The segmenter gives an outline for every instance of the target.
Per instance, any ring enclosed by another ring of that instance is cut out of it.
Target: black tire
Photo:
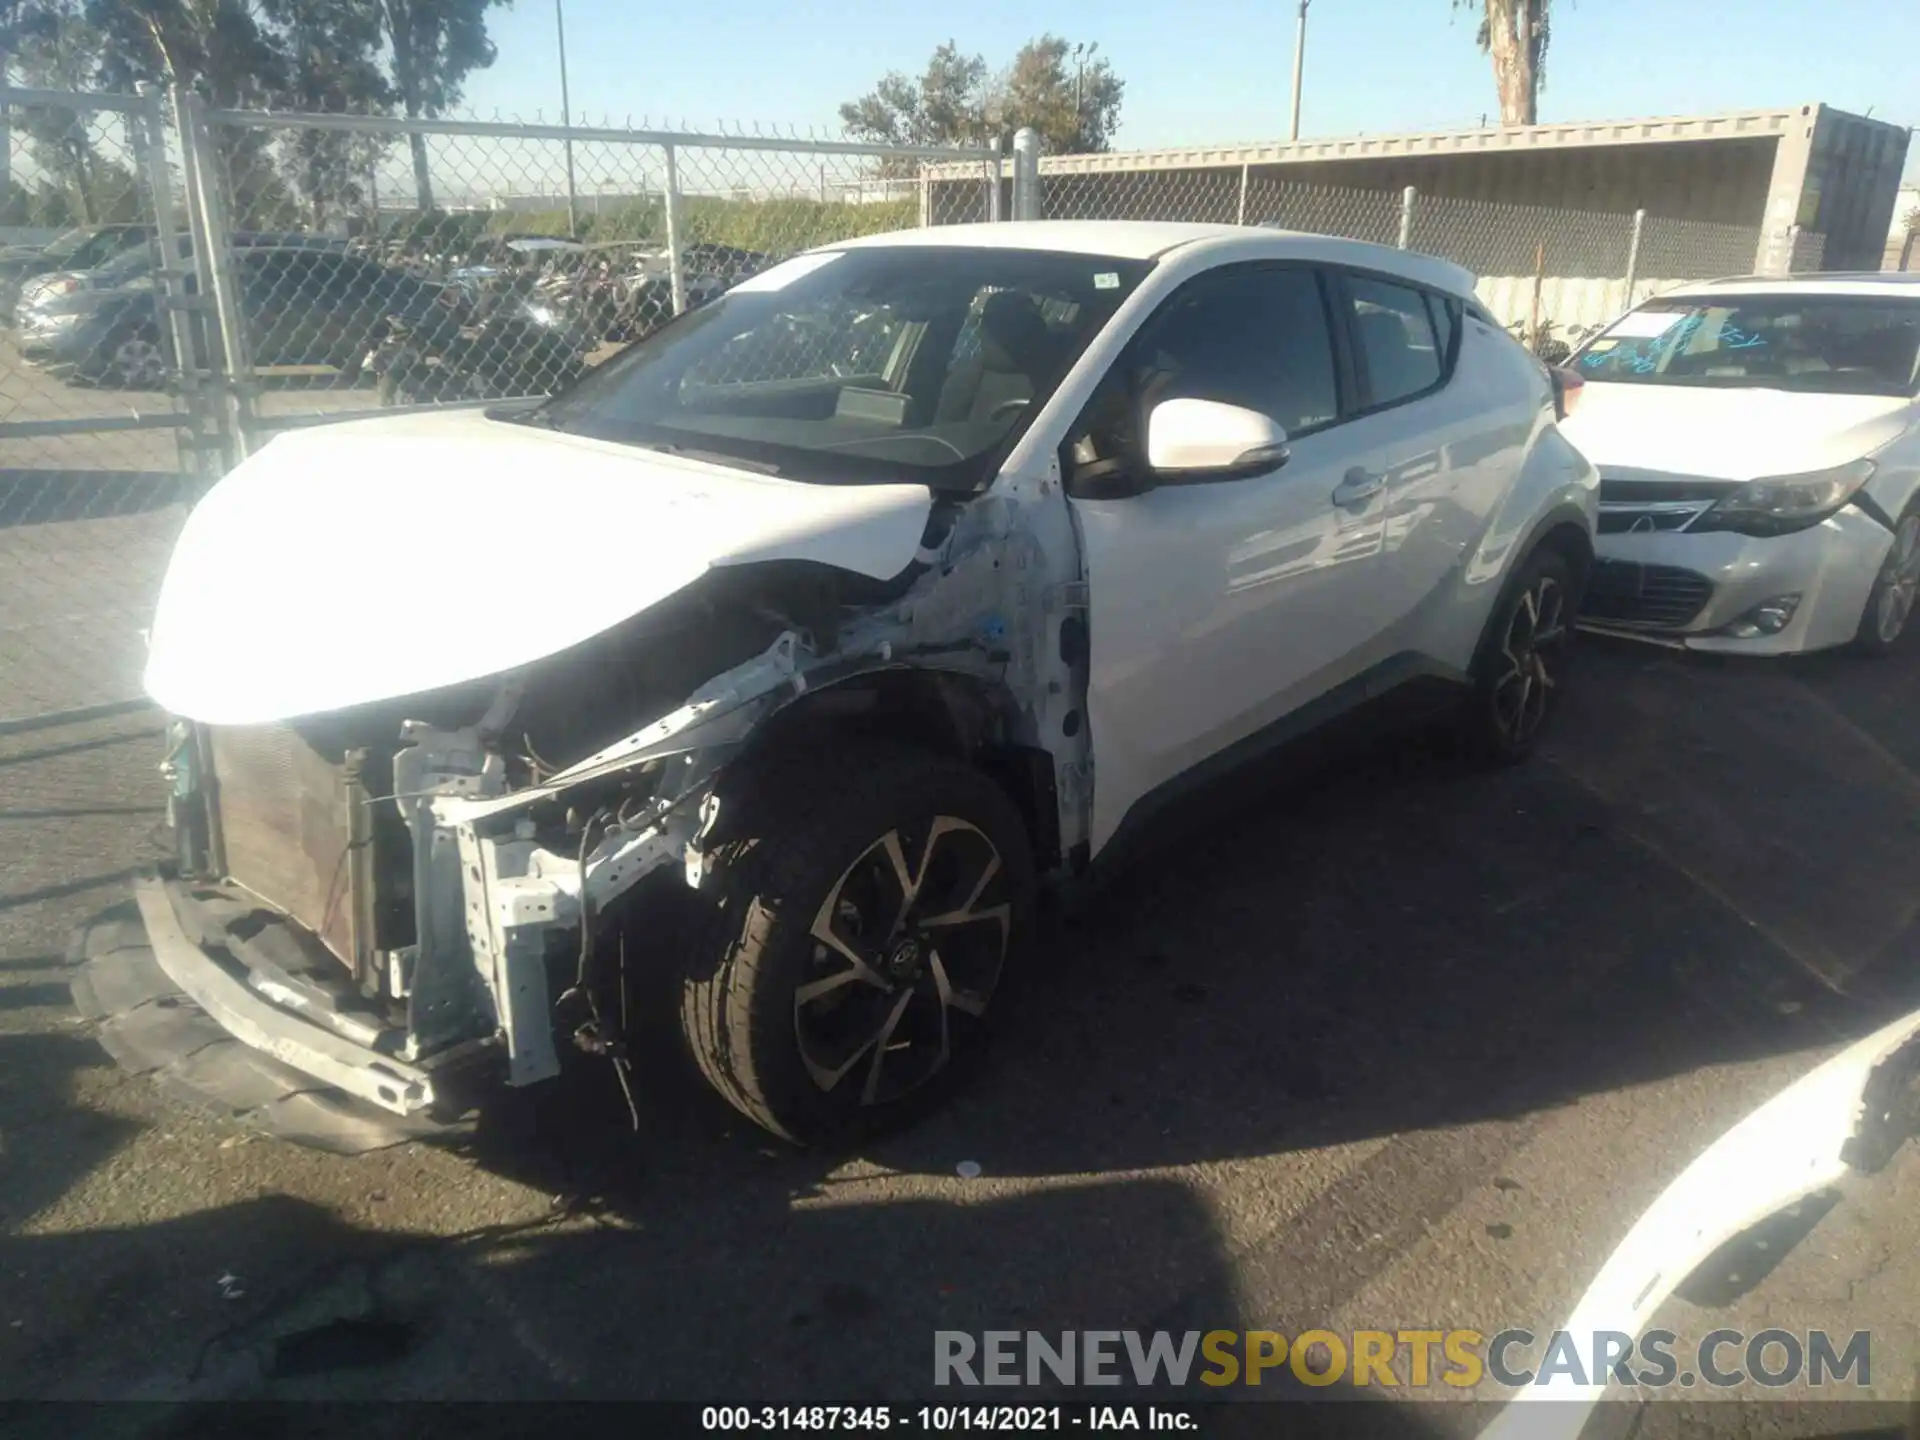
[[[1559,550],[1543,547],[1532,552],[1515,573],[1491,615],[1476,652],[1462,726],[1469,752],[1482,763],[1499,766],[1521,763],[1531,755],[1560,698],[1578,598],[1571,565]]]
[[[164,351],[159,333],[150,327],[137,325],[114,331],[75,367],[73,378],[81,384],[104,388],[159,390],[170,388],[172,378],[164,362]],[[136,363],[146,361],[135,369],[125,367],[131,355]]]
[[[1851,649],[1857,654],[1874,658],[1894,653],[1912,629],[1912,617],[1920,591],[1920,501],[1908,506],[1896,523],[1894,540],[1866,601]]]
[[[1021,815],[1007,794],[977,769],[910,746],[864,743],[798,757],[773,782],[735,799],[722,790],[721,813],[739,807],[720,851],[715,903],[698,927],[681,995],[681,1030],[700,1072],[720,1095],[757,1124],[796,1145],[844,1144],[900,1126],[942,1103],[976,1068],[989,1042],[989,1017],[1004,1012],[1033,906],[1033,862]],[[904,887],[919,893],[896,926]]]

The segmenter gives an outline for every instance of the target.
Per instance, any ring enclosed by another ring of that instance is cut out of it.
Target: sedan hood
[[[506,671],[575,645],[670,596],[713,567],[802,558],[882,580],[901,573],[916,555],[932,502],[926,487],[806,485],[486,418],[475,409],[313,427],[282,434],[221,480],[189,515],[162,583],[144,681],[151,697],[175,714],[218,725],[264,723],[424,692]]]
[[[1900,434],[1912,402],[1897,398],[1802,393],[1770,389],[1730,389],[1589,381],[1583,388],[1577,410],[1560,428],[1599,469],[1663,472],[1676,475],[1733,480],[1810,472],[1841,464],[1877,450]]]

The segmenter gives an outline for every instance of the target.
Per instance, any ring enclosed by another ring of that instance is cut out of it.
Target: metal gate
[[[182,268],[187,248],[160,94],[121,96],[0,88],[0,110],[8,119],[7,175],[0,187],[0,236],[12,243],[0,255],[0,731],[137,704],[143,628],[165,560],[189,502],[215,461],[202,449],[211,438],[193,402],[193,375],[176,364],[175,329],[189,318],[177,306],[193,288]],[[105,285],[131,283],[148,287],[131,303],[102,304]]]

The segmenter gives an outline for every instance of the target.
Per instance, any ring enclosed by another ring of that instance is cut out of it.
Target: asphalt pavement
[[[605,1066],[582,1057],[554,1086],[496,1096],[470,1138],[342,1158],[259,1138],[121,1073],[91,1039],[67,999],[66,937],[159,851],[158,722],[142,711],[0,735],[0,1244],[0,1397],[31,1397],[900,1399],[931,1394],[935,1330],[1554,1328],[1645,1205],[1717,1134],[1836,1047],[1919,999],[1920,650],[1882,663],[1835,658],[1758,667],[1589,641],[1550,746],[1529,766],[1487,776],[1417,739],[1374,747],[1316,774],[1251,785],[1045,931],[1019,1018],[978,1086],[923,1126],[848,1158],[789,1153],[739,1120],[663,1051],[642,1061],[637,1135]],[[1904,1402],[1915,1389],[1920,1163],[1911,1144],[1885,1174],[1852,1188],[1770,1272],[1662,1317],[1684,1335],[1726,1325],[1874,1331],[1873,1398]],[[93,519],[0,529],[52,575],[97,568]],[[1375,1434],[1470,1434],[1487,1415],[1483,1404],[1382,1409]],[[101,601],[100,634],[129,625],[149,570]],[[1707,1404],[1691,1433],[1752,1434],[1752,1410]],[[7,662],[4,683],[51,688],[27,654]],[[154,510],[119,520],[165,529]]]

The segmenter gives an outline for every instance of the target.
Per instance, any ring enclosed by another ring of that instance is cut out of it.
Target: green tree
[[[1468,10],[1480,16],[1475,39],[1482,51],[1491,57],[1503,125],[1532,125],[1538,122],[1538,96],[1545,83],[1545,60],[1551,36],[1551,0],[1452,0],[1454,10]]]
[[[132,219],[140,212],[144,187],[132,168],[134,149],[123,133],[117,145],[111,131],[125,122],[72,107],[25,106],[11,124],[22,134],[42,178],[38,189],[63,196],[65,211],[80,225]],[[82,89],[91,81],[101,38],[74,3],[53,3],[40,6],[14,32],[14,66],[30,86],[53,90]],[[102,154],[101,142],[106,142],[109,153]]]
[[[391,54],[393,83],[405,115],[410,119],[439,116],[459,104],[465,78],[473,71],[491,66],[497,51],[487,33],[486,10],[497,4],[509,4],[512,0],[377,0],[381,22]],[[409,135],[418,205],[422,212],[434,210],[434,197],[424,135]]]
[[[262,0],[264,14],[275,25],[277,37],[287,56],[288,102],[292,108],[313,112],[380,114],[391,111],[396,93],[379,62],[383,35],[378,7],[363,0]],[[299,129],[283,133],[279,140],[280,166],[305,207],[307,220],[316,229],[324,229],[334,218],[361,205],[367,193],[363,186],[389,145],[385,137],[339,130]]]
[[[87,18],[102,37],[96,79],[99,88],[124,91],[141,82],[186,85],[214,108],[265,108],[283,104],[289,93],[291,67],[287,51],[260,6],[251,0],[85,0]],[[287,193],[273,165],[266,132],[244,127],[216,126],[212,131],[217,173],[225,180],[235,223],[246,227],[263,215],[283,215],[287,208]]]
[[[29,38],[44,28],[50,7],[41,0],[0,0],[0,85],[4,85],[12,76],[15,57]],[[11,145],[0,146],[0,196],[6,196],[8,210],[15,208],[13,197],[14,187],[11,170]],[[11,131],[12,123],[9,107],[0,101],[0,131]]]
[[[1030,126],[1038,132],[1046,153],[1110,149],[1119,120],[1125,85],[1105,59],[1095,59],[1096,46],[1077,46],[1049,33],[1026,43],[1003,71],[994,72],[980,55],[964,55],[953,40],[938,47],[920,77],[890,71],[868,94],[840,106],[842,124],[849,137],[878,144],[918,146],[978,146],[997,136],[1005,145],[1017,129]]]

